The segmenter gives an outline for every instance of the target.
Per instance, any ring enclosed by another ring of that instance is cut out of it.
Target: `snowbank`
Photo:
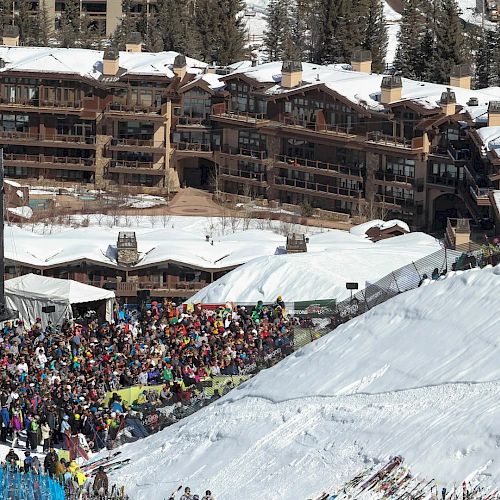
[[[457,485],[467,476],[478,474],[485,485],[500,483],[500,350],[498,341],[500,296],[494,292],[500,285],[500,269],[485,269],[481,271],[470,271],[399,296],[342,326],[333,333],[310,345],[236,389],[220,400],[188,418],[141,442],[124,446],[121,457],[133,459],[130,464],[113,473],[113,480],[123,482],[129,495],[135,499],[161,500],[179,485],[189,485],[194,493],[202,493],[208,488],[221,500],[240,498],[247,500],[292,500],[310,498],[322,491],[331,491],[369,463],[401,453],[416,473],[437,481],[440,487]]]
[[[341,231],[331,231],[311,236],[307,254],[273,255],[255,259],[232,271],[206,287],[190,298],[189,302],[196,303],[255,302],[259,300],[266,302],[273,302],[279,294],[287,301],[315,300],[336,298],[342,300],[351,294],[346,289],[346,282],[358,282],[360,290],[365,287],[366,282],[373,282],[409,263],[439,250],[441,246],[434,238],[422,233],[411,233],[374,243],[364,237]]]

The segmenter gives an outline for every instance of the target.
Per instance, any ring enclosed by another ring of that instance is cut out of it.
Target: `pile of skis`
[[[130,459],[125,459],[121,460],[117,458],[121,453],[120,450],[112,453],[106,457],[92,459],[85,463],[81,468],[84,473],[89,476],[95,475],[101,466],[107,474],[108,473],[119,469],[126,465],[130,462]]]
[[[412,474],[408,467],[404,466],[402,456],[396,456],[377,470],[373,465],[361,471],[334,493],[324,493],[315,500],[500,500],[500,490],[483,488],[479,483],[473,484],[465,482],[451,490],[443,487],[440,488],[434,479],[428,480]]]

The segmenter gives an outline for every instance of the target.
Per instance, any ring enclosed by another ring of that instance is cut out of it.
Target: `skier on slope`
[[[212,494],[210,490],[208,490],[205,492],[205,496],[202,497],[202,500],[215,500],[215,498]]]

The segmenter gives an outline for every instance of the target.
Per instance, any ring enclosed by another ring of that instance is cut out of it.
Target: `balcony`
[[[41,134],[33,134],[25,132],[9,131],[0,131],[0,143],[5,144],[28,144],[42,147],[51,145],[50,143],[59,143],[64,144],[64,147],[75,148],[95,149],[95,136],[82,136],[62,134],[43,135]]]
[[[490,194],[495,190],[492,188],[481,188],[472,186],[469,186],[469,191],[472,197],[478,206],[491,206],[491,201]]]
[[[8,109],[10,110],[18,108],[26,108],[49,109],[53,112],[64,111],[62,112],[75,111],[79,111],[83,110],[83,103],[81,100],[69,101],[58,101],[34,99],[21,99],[14,101],[2,97],[0,100],[0,109]]]
[[[130,119],[144,120],[147,115],[148,120],[165,120],[165,106],[155,106],[133,105],[113,102],[108,104],[105,110],[105,114],[110,117],[122,118],[125,116]]]
[[[154,139],[138,139],[116,138],[112,138],[106,146],[107,149],[111,151],[125,151],[148,152],[155,152],[165,154],[165,141],[154,141]]]
[[[5,153],[4,158],[5,166],[23,166],[35,168],[62,169],[68,170],[95,171],[94,158],[66,157],[60,157],[44,155],[37,155],[17,154]]]
[[[246,159],[250,158],[258,160],[266,160],[268,156],[267,151],[261,151],[244,148],[233,147],[227,145],[223,145],[220,150],[220,154],[222,157],[237,156],[242,156],[246,158]]]
[[[403,184],[411,186],[415,185],[415,178],[410,176],[403,175],[386,171],[380,170],[375,172],[375,179],[383,182],[384,183],[388,183]]]
[[[299,130],[314,134],[320,134],[336,136],[346,139],[353,140],[359,140],[360,136],[354,132],[354,128],[337,125],[332,125],[324,123],[311,122],[294,117],[291,115],[285,114],[278,117],[279,125],[288,129]]]
[[[203,143],[178,142],[180,143],[170,143],[173,148],[177,157],[187,157],[191,156],[196,157],[202,157],[211,158],[213,154],[214,150],[211,144]]]
[[[415,205],[415,202],[413,198],[403,197],[398,197],[382,193],[375,193],[376,201],[382,204],[388,208],[400,208],[413,209]]]
[[[163,177],[165,172],[163,163],[143,162],[139,161],[121,160],[111,160],[107,168],[107,173],[126,174],[149,175]]]
[[[458,183],[458,179],[449,176],[439,175],[428,174],[427,179],[427,184],[434,185],[441,187],[448,187],[454,190]]]
[[[177,127],[184,128],[205,128],[210,127],[211,123],[209,117],[198,117],[182,116],[178,118]]]
[[[267,178],[267,174],[264,172],[254,172],[243,170],[236,169],[232,169],[225,167],[220,167],[219,172],[220,178],[259,186],[264,187],[268,187]]]
[[[410,140],[403,138],[392,136],[386,135],[379,132],[368,132],[366,136],[366,142],[386,147],[409,150],[418,150],[423,148],[423,143],[421,138],[415,138]]]
[[[161,283],[157,281],[151,281],[140,279],[139,282],[117,282],[116,290],[115,294],[119,297],[136,297],[139,290],[152,290],[151,296],[156,297],[166,297],[170,296],[185,297],[189,297],[206,286],[206,283],[202,282],[191,282],[181,281],[170,283]]]
[[[254,113],[235,111],[230,111],[226,110],[226,106],[223,102],[222,104],[216,104],[212,106],[212,111],[211,120],[231,124],[240,124],[246,126],[255,127],[269,123],[265,113]]]
[[[274,184],[277,189],[287,191],[303,192],[321,197],[341,199],[350,201],[355,200],[359,200],[362,196],[362,190],[358,190],[335,186],[327,185],[309,181],[296,179],[290,179],[279,176],[274,176]]]
[[[446,146],[439,145],[431,147],[431,154],[453,160],[455,162],[465,162],[471,158],[471,151],[467,148],[455,148],[451,143]]]
[[[283,155],[275,155],[274,162],[280,166],[285,166],[291,169],[321,175],[344,178],[348,178],[361,181],[363,180],[360,169],[327,163],[315,160],[311,160]]]

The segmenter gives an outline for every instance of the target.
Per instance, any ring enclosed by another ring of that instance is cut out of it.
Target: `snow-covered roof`
[[[33,210],[31,207],[27,206],[23,206],[19,207],[14,207],[8,208],[8,212],[24,219],[30,219],[33,215]],[[21,194],[22,196],[22,191]]]
[[[357,235],[342,231],[330,231],[325,233],[310,235],[306,253],[267,256],[255,259],[236,269],[210,284],[190,298],[188,302],[197,303],[254,302],[258,300],[273,302],[278,295],[282,295],[285,301],[303,301],[335,298],[340,301],[351,293],[346,289],[346,282],[357,282],[360,290],[365,288],[367,282],[373,282],[403,266],[439,250],[441,246],[435,238],[423,233],[411,233],[374,243],[361,235]]]
[[[103,64],[102,64],[104,52],[95,50],[75,48],[31,47],[20,47],[0,46],[0,58],[6,62],[5,67],[0,72],[13,71],[44,73],[73,74],[97,80],[102,77]],[[156,53],[146,52],[119,52],[119,65],[128,75],[152,75],[174,78],[173,66],[174,60],[178,53],[173,51],[165,51]],[[200,61],[186,57],[187,72],[194,74],[201,73],[207,65]]]
[[[353,103],[374,111],[381,111],[385,107],[380,103],[381,83],[385,75],[364,73],[353,71],[348,64],[320,65],[308,63],[302,63],[303,71],[301,89],[321,84],[345,97]],[[470,112],[472,119],[480,118],[486,113],[490,101],[500,100],[500,87],[494,87],[478,90],[472,90],[402,78],[402,95],[401,100],[410,100],[426,109],[438,111],[440,107],[439,101],[443,92],[450,88],[456,95],[457,104],[463,107],[464,112]],[[236,70],[231,74],[243,74],[259,83],[272,85],[266,90],[266,94],[282,94],[297,90],[297,87],[290,89],[281,86],[281,73],[282,61],[277,61],[250,68],[241,68]],[[474,96],[478,101],[478,106],[472,106],[468,103]]]
[[[190,87],[197,82],[203,82],[207,84],[210,89],[216,91],[221,90],[225,87],[225,83],[220,80],[221,76],[214,73],[205,73],[199,75],[194,79],[180,89],[181,91],[185,87],[189,86]]]
[[[499,157],[500,149],[500,126],[493,126],[489,127],[482,127],[477,129],[476,133],[479,138],[487,151],[494,151]]]
[[[136,267],[142,267],[168,261],[186,265],[205,270],[227,269],[240,265],[256,257],[272,255],[276,252],[278,247],[285,245],[285,238],[270,231],[251,230],[238,232],[213,239],[214,245],[206,242],[205,233],[194,233],[177,229],[162,228],[153,230],[135,229],[140,257]],[[41,235],[13,226],[5,228],[5,259],[42,268],[83,260],[92,261],[113,267],[117,266],[116,257],[116,246],[119,228],[112,229],[99,227],[78,228],[57,233]]]
[[[393,227],[397,225],[409,233],[410,231],[408,224],[403,221],[396,219],[392,219],[388,221],[384,221],[379,219],[376,219],[354,226],[350,229],[350,233],[359,236],[366,236],[366,232],[373,227],[377,227],[382,230],[387,229]]]
[[[115,296],[114,292],[100,288],[81,283],[73,280],[53,278],[30,273],[19,277],[10,279],[5,281],[5,293],[8,295],[16,295],[24,297],[27,299],[45,299],[56,302],[61,301],[66,301],[72,304],[88,302],[105,299],[114,298]]]
[[[128,495],[139,499],[162,500],[165,494],[156,481],[167,470],[176,483],[164,486],[174,490],[177,484],[188,484],[194,494],[210,489],[219,500],[245,499],[254,500],[319,498],[325,490],[333,497],[338,488],[360,471],[400,454],[422,485],[430,481],[450,491],[465,480],[470,484],[480,480],[481,491],[497,489],[500,482],[500,448],[496,443],[500,418],[500,347],[498,341],[498,315],[500,296],[495,292],[500,285],[499,268],[465,272],[403,294],[340,326],[331,334],[304,347],[217,401],[145,440],[122,447],[122,459],[131,459],[124,467],[110,473],[112,481],[124,485]],[[366,491],[355,500],[382,498],[383,492]]]

